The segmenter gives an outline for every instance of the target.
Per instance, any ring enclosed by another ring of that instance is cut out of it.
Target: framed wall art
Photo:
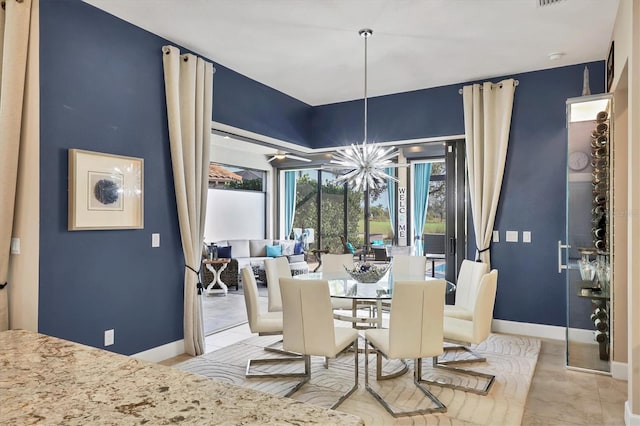
[[[68,230],[76,230],[143,229],[143,158],[138,158],[74,149],[69,149],[69,162],[68,179],[69,183],[68,202]]]

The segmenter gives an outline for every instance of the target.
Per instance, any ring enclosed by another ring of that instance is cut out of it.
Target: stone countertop
[[[358,417],[218,381],[157,364],[144,361],[29,331],[11,330],[0,333],[0,424],[66,424],[70,425],[101,424],[148,424],[152,425],[175,424],[223,425],[242,424],[322,424],[363,425]]]

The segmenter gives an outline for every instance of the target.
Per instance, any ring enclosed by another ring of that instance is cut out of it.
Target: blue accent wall
[[[582,95],[584,65],[589,67],[591,93],[604,93],[604,61],[486,79],[495,82],[511,77],[518,79],[520,84],[516,87],[508,152],[502,191],[494,228],[500,231],[502,241],[492,246],[492,267],[499,270],[498,291],[494,314],[496,319],[562,326],[566,324],[566,297],[565,274],[557,273],[557,241],[565,239],[566,153],[566,99]],[[464,134],[463,102],[458,90],[463,86],[460,84],[377,97],[369,99],[368,141],[390,141]],[[361,100],[316,107],[312,116],[313,146],[317,148],[344,145],[363,140],[363,105]],[[532,231],[532,243],[505,243],[504,239],[506,230]],[[474,259],[475,241],[470,227],[468,258]]]
[[[368,98],[368,142],[378,142],[404,140],[436,136],[446,136],[464,134],[464,124],[461,120],[463,113],[461,97],[458,93],[459,85],[446,86],[372,98]],[[364,110],[363,99],[347,102],[324,105],[315,107],[311,118],[312,144],[314,148],[341,146],[362,142],[364,133]]]
[[[78,0],[42,0],[40,4],[41,130],[40,200],[41,206],[39,332],[102,348],[104,330],[115,328],[115,344],[106,349],[125,354],[131,354],[181,339],[183,335],[183,287],[184,265],[178,224],[169,146],[161,47],[169,42]],[[68,151],[75,148],[144,158],[144,230],[67,231]],[[291,142],[307,144],[310,106],[216,64],[214,83],[214,120]],[[161,233],[161,247],[151,248],[151,233]]]
[[[42,0],[40,5],[41,133],[40,199],[41,203],[39,331],[45,333],[102,348],[104,330],[115,328],[115,344],[107,349],[128,355],[183,338],[183,263],[171,169],[160,46],[171,43],[78,0]],[[500,272],[495,314],[498,319],[564,326],[566,308],[564,275],[557,274],[557,241],[564,238],[566,145],[565,140],[565,99],[581,95],[584,64],[514,75],[520,82],[515,97],[510,142],[501,201],[495,225],[503,237],[506,230],[532,231],[532,244],[499,243],[493,246],[492,263]],[[213,119],[246,130],[314,148],[343,145],[362,140],[362,100],[312,107],[216,64]],[[145,226],[144,230],[94,231],[67,231],[68,148],[77,148],[140,157],[145,160]],[[369,140],[382,141],[446,136],[464,133],[460,84],[372,98],[369,105]],[[604,61],[589,63],[592,93],[604,92]],[[151,233],[161,233],[161,248],[151,248]]]
[[[310,119],[313,108],[306,104],[267,86],[239,74],[217,63],[214,82],[213,120],[262,135],[308,147],[310,146]]]

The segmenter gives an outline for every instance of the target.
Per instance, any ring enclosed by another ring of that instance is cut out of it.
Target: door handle
[[[568,249],[572,247],[566,243],[564,246],[560,240],[558,242],[558,273],[561,273],[563,269],[569,269],[567,265],[562,264],[562,249]]]
[[[450,237],[449,242],[449,254],[451,255],[455,255],[455,239],[454,237]]]

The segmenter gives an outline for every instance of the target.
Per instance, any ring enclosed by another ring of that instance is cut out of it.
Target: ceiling
[[[368,41],[368,96],[382,95],[606,59],[619,0],[559,0],[547,6],[538,6],[539,0],[150,0],[84,0],[95,6],[249,77],[311,105],[318,105],[362,98],[364,93],[364,40],[358,36],[358,29],[371,28],[374,34]],[[550,53],[562,53],[559,59],[549,60]]]

